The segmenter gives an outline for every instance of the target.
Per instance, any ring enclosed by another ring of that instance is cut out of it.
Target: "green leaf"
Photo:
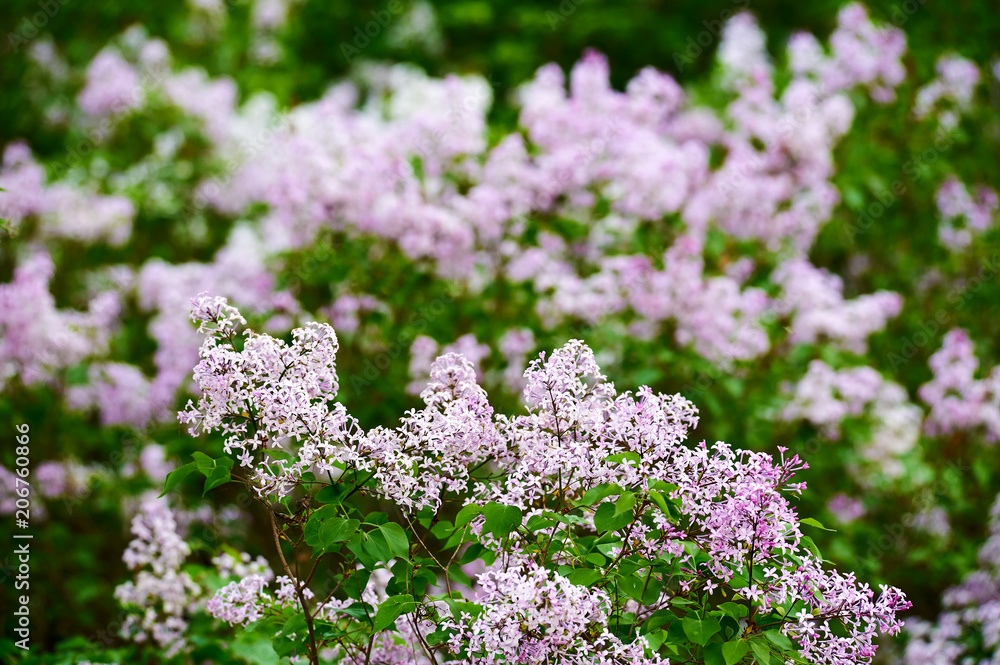
[[[415,608],[416,604],[414,600],[411,596],[404,594],[400,594],[389,598],[380,605],[373,622],[373,630],[376,632],[382,631],[392,625],[401,614],[412,612]]]
[[[648,494],[649,499],[665,514],[670,514],[667,506],[667,502],[662,493],[655,491],[649,491]]]
[[[783,651],[788,651],[793,649],[793,646],[789,638],[777,630],[775,629],[764,631],[765,637]]]
[[[722,645],[722,652],[726,665],[734,665],[742,660],[750,649],[745,640],[736,640],[727,642]]]
[[[258,665],[278,665],[279,657],[272,647],[270,639],[249,633],[241,633],[231,645],[231,649],[234,655],[246,662]]]
[[[380,525],[378,529],[384,536],[391,552],[398,557],[407,558],[409,554],[409,543],[408,538],[405,532],[399,524],[392,522]]]
[[[589,506],[613,494],[622,494],[622,488],[616,484],[601,484],[587,491],[581,500],[572,502],[576,506]]]
[[[203,497],[211,490],[226,483],[231,482],[230,469],[224,466],[219,466],[214,468],[206,478],[203,491]]]
[[[367,557],[374,562],[387,562],[394,557],[385,536],[380,530],[376,529],[366,533],[359,532],[362,536],[361,548]]]
[[[164,488],[159,497],[163,496],[174,488],[197,468],[194,463],[189,463],[177,468],[167,474],[164,485]]]
[[[636,503],[636,495],[632,492],[627,492],[619,496],[619,497],[615,504],[615,510],[614,515],[617,516],[632,510]]]
[[[295,614],[285,623],[281,630],[280,634],[287,637],[295,634],[300,637],[304,636],[307,630],[307,623],[303,614]]]
[[[483,508],[483,513],[485,517],[485,532],[491,533],[500,537],[507,536],[519,526],[521,525],[522,519],[522,514],[521,510],[515,507],[501,504],[494,502],[490,502]]]
[[[581,586],[590,586],[599,580],[602,576],[600,572],[596,570],[583,568],[579,568],[572,571],[567,577],[571,583]]]
[[[836,530],[831,529],[827,528],[814,518],[804,518],[800,520],[800,524],[803,524],[815,527],[825,531],[836,532]]]
[[[705,646],[711,637],[721,631],[721,626],[718,620],[712,617],[701,619],[689,616],[683,619],[682,624],[685,633],[691,641],[701,646]]]
[[[722,651],[722,644],[717,642],[707,645],[705,648],[703,657],[705,665],[726,665],[723,652]]]
[[[596,529],[600,532],[616,531],[625,527],[633,521],[634,516],[631,510],[620,514],[616,513],[615,505],[608,503],[603,503],[597,510],[594,521]]]
[[[325,550],[330,550],[333,544],[347,541],[356,532],[360,525],[359,521],[355,519],[346,519],[338,517],[334,517],[323,521],[319,527],[317,537],[317,543]]]
[[[333,504],[340,503],[343,496],[346,492],[346,488],[343,484],[339,483],[337,484],[324,486],[316,495],[316,501],[320,503],[329,504]]]
[[[426,635],[425,640],[429,646],[433,646],[445,641],[451,636],[451,632],[443,630],[438,630]]]
[[[754,655],[755,660],[761,665],[770,665],[771,659],[771,651],[768,645],[764,642],[758,641],[753,641],[751,645]]]
[[[482,513],[482,507],[477,504],[468,504],[461,509],[456,516],[455,521],[455,527],[457,528],[463,526],[473,519],[477,515]]]
[[[719,609],[727,615],[738,619],[748,615],[748,610],[746,606],[732,602],[725,602],[719,605]]]
[[[197,470],[201,472],[207,476],[216,466],[216,461],[212,458],[204,453],[197,451],[191,455],[194,460]]]

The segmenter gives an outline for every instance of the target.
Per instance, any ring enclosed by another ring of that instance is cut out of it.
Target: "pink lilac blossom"
[[[857,520],[864,516],[866,512],[862,502],[858,499],[850,497],[842,493],[839,493],[832,497],[827,504],[827,508],[834,516],[837,521],[844,524],[848,524]]]
[[[269,269],[263,244],[250,228],[237,226],[212,263],[168,264],[158,259],[148,260],[140,270],[136,281],[140,308],[153,314],[147,331],[158,345],[153,359],[157,374],[150,379],[140,372],[112,364],[90,371],[90,384],[71,390],[72,404],[79,408],[99,407],[106,422],[126,422],[141,427],[152,421],[163,420],[171,414],[179,389],[187,392],[190,367],[197,362],[200,337],[191,327],[187,318],[190,299],[209,286],[240,301],[254,305],[254,311],[269,311],[274,314],[267,324],[272,330],[285,331],[299,311],[298,304],[288,291],[275,291],[275,277]],[[144,401],[129,401],[120,396],[126,387],[149,397]]]
[[[70,387],[67,392],[67,403],[73,408],[84,410],[95,409],[99,411],[102,424],[107,425],[127,424],[139,427],[146,425],[152,418],[154,405],[150,398],[150,382],[138,367],[123,363],[94,363],[88,369],[88,384]]]
[[[931,411],[925,422],[925,431],[931,436],[948,435],[959,431],[982,430],[987,440],[993,442],[1000,440],[1000,366],[994,367],[986,378],[978,379],[974,378],[980,364],[975,355],[972,342],[964,330],[955,328],[945,335],[941,348],[930,357],[929,366],[933,373],[933,379],[919,388],[919,397],[930,407]]]
[[[247,552],[239,553],[237,557],[227,551],[214,557],[210,560],[215,567],[220,577],[225,578],[235,577],[244,578],[250,575],[260,575],[268,584],[274,579],[274,575],[268,563],[263,557],[259,556],[254,559]]]
[[[299,602],[296,592],[296,586],[299,582],[286,576],[281,576],[274,580],[278,586],[273,596],[265,590],[274,577],[273,573],[264,564],[251,572],[244,570],[238,581],[232,582],[217,591],[205,606],[210,615],[232,625],[243,625],[257,620],[271,612],[294,606]],[[305,586],[302,590],[304,597],[308,600],[315,596],[312,591]]]
[[[360,325],[362,315],[375,311],[387,311],[388,307],[385,303],[370,295],[364,294],[360,295],[344,294],[337,298],[331,306],[321,311],[328,315],[334,328],[342,334],[350,335],[356,332]]]
[[[498,349],[504,356],[506,360],[506,366],[503,372],[503,382],[514,392],[521,393],[525,387],[523,375],[526,368],[528,355],[535,348],[535,338],[533,332],[527,328],[509,329],[500,339],[498,343]]]
[[[952,251],[959,251],[968,247],[976,236],[992,226],[994,217],[1000,201],[995,190],[985,186],[978,187],[973,198],[965,185],[955,178],[949,178],[939,188],[936,197],[937,208],[941,216],[941,222],[939,228],[939,237],[941,244]]]
[[[438,356],[453,353],[460,354],[474,366],[477,376],[482,378],[481,362],[489,356],[491,351],[489,346],[479,343],[474,334],[469,333],[458,338],[452,343],[440,348],[434,339],[424,335],[417,336],[411,346],[411,359],[408,368],[411,382],[407,387],[407,392],[416,395],[420,394],[426,386],[433,362]]]
[[[44,238],[68,238],[90,243],[105,241],[114,246],[125,244],[131,234],[135,208],[130,200],[119,195],[105,196],[84,187],[62,182],[46,185],[44,170],[34,159],[29,149],[23,143],[13,143],[6,148],[0,173],[0,187],[7,191],[0,192],[0,215],[11,221],[14,228],[18,228],[26,217],[36,217],[39,222],[39,235]]]
[[[776,305],[779,313],[793,316],[789,340],[794,343],[812,344],[827,339],[836,345],[863,355],[867,349],[867,337],[885,328],[889,319],[898,315],[902,308],[902,298],[894,292],[880,291],[848,300],[843,298],[843,281],[839,276],[816,267],[801,259],[793,259],[780,264],[773,274],[771,279],[783,289],[783,295]]]
[[[101,51],[87,67],[87,83],[77,99],[80,108],[86,113],[96,116],[115,114],[140,107],[144,101],[144,92],[140,86],[138,76],[135,70],[121,55],[118,51],[109,47]]]
[[[810,363],[807,373],[795,386],[790,400],[780,416],[785,421],[805,420],[818,427],[825,438],[837,441],[841,435],[840,428],[846,419],[867,416],[871,424],[870,437],[865,441],[858,441],[858,451],[862,459],[874,465],[880,471],[890,477],[900,477],[904,471],[902,460],[908,456],[912,456],[920,435],[923,413],[919,407],[909,402],[906,392],[900,385],[886,380],[873,368],[863,367],[835,370],[821,360],[815,360]],[[852,469],[857,474],[861,469]]]
[[[980,80],[980,71],[975,63],[956,55],[940,56],[936,64],[936,78],[918,91],[914,105],[914,114],[919,118],[929,117],[935,110],[938,121],[947,129],[952,129],[957,125],[960,113],[968,109],[972,102],[976,88]],[[949,102],[944,109],[940,108],[942,101]]]
[[[60,371],[89,357],[106,353],[111,335],[117,324],[120,308],[120,299],[114,292],[104,292],[91,299],[88,312],[56,309],[53,297],[47,288],[56,268],[49,255],[43,251],[36,251],[23,260],[15,269],[12,283],[0,284],[0,387],[15,377],[26,385],[53,381]]]
[[[869,87],[873,100],[882,103],[888,103],[895,99],[895,90],[905,78],[906,70],[902,62],[906,48],[905,33],[899,28],[875,25],[871,22],[865,8],[860,3],[851,3],[841,9],[838,15],[838,26],[830,38],[832,60],[821,71],[821,81],[828,91],[843,90],[858,86]]]
[[[209,614],[232,625],[238,624],[243,625],[257,620],[264,616],[266,609],[272,605],[273,600],[269,594],[265,593],[267,582],[263,576],[258,574],[251,574],[244,577],[237,582],[232,582],[217,591],[213,597],[206,603],[206,609]]]
[[[807,466],[798,458],[740,451],[720,442],[690,448],[681,444],[698,419],[694,407],[680,396],[655,395],[648,387],[620,395],[604,377],[589,347],[576,339],[548,356],[541,354],[526,370],[523,396],[529,414],[508,417],[495,415],[469,361],[457,354],[442,355],[432,365],[422,408],[409,411],[398,427],[362,431],[336,402],[335,337],[331,328],[317,323],[294,331],[292,345],[241,328],[246,320],[223,299],[204,295],[192,301],[192,317],[206,336],[195,375],[203,395],[179,415],[193,433],[218,429],[227,434],[226,451],[240,450],[241,463],[250,467],[261,495],[284,495],[307,468],[339,473],[352,468],[369,473],[376,492],[408,512],[440,505],[445,493],[519,507],[525,520],[546,510],[547,504],[578,498],[601,483],[642,488],[657,480],[673,486],[668,498],[678,503],[682,517],[675,521],[664,512],[649,515],[653,525],[635,521],[620,546],[651,559],[666,555],[711,580],[729,582],[745,565],[761,566],[765,581],[754,581],[744,593],[765,609],[802,603],[806,610],[784,631],[798,642],[804,656],[820,663],[867,662],[873,654],[875,633],[899,631],[895,613],[909,606],[898,590],[885,588],[878,597],[851,575],[822,569],[821,561],[802,546],[798,519],[787,497],[805,489],[791,478]],[[606,662],[625,662],[643,657],[639,646],[620,645],[604,631],[592,608],[602,601],[581,587],[566,586],[548,570],[531,568],[525,556],[505,556],[477,581],[487,604],[486,619],[455,619],[462,641],[484,651],[509,648],[519,657],[542,663],[546,656],[584,657],[591,645],[609,646]],[[212,608],[216,615],[238,623],[260,615],[271,602],[261,582],[250,579],[226,588]],[[533,585],[550,590],[551,606],[533,603],[548,640],[531,632],[511,634],[507,618],[522,610],[508,606],[514,588],[526,591]],[[276,444],[295,454],[292,462],[278,464],[251,456],[251,451]],[[503,483],[473,481],[468,470],[490,461]],[[583,616],[565,613],[556,598],[585,593],[569,605],[586,611]],[[490,545],[481,514],[472,521],[472,530]],[[298,451],[282,443],[291,437],[299,441]],[[241,352],[232,343],[238,334],[245,339]],[[498,592],[491,596],[491,575],[495,575]],[[798,556],[795,567],[786,563],[790,555]],[[592,515],[583,524],[593,528]],[[468,657],[489,658],[488,652]]]

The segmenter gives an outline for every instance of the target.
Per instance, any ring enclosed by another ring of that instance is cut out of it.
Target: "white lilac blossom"
[[[485,608],[485,612],[473,621],[451,623],[457,629],[450,642],[455,650],[463,649],[470,655],[460,662],[469,665],[488,665],[499,662],[538,664],[557,662],[568,665],[611,664],[649,665],[667,662],[657,656],[646,657],[643,639],[627,645],[608,631],[609,600],[606,592],[575,585],[563,576],[541,567],[521,565],[502,570],[489,571],[479,576],[480,594],[478,600]]]
[[[993,442],[1000,440],[1000,366],[993,368],[985,378],[977,379],[975,375],[979,367],[979,362],[975,355],[973,344],[964,330],[955,328],[945,335],[941,348],[930,357],[929,365],[934,377],[920,387],[919,396],[932,409],[925,423],[925,431],[932,436],[947,435],[960,431],[983,431],[987,440]]]
[[[130,570],[136,571],[134,581],[125,582],[115,589],[115,596],[122,605],[139,612],[129,616],[122,628],[122,634],[138,642],[154,641],[170,658],[188,647],[183,635],[187,627],[187,616],[194,608],[201,590],[181,567],[190,551],[189,545],[179,536],[174,517],[164,500],[151,500],[144,503],[132,523],[132,532],[135,537],[122,557]]]

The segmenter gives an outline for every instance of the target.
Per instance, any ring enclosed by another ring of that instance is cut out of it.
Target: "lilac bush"
[[[879,657],[993,657],[989,591],[962,592],[984,534],[986,509],[998,490],[993,444],[1000,434],[995,307],[997,185],[985,163],[998,135],[995,107],[1000,68],[945,51],[918,65],[903,32],[851,3],[840,10],[827,40],[799,32],[772,49],[751,12],[721,21],[715,58],[704,78],[677,79],[651,65],[616,79],[614,58],[588,49],[573,66],[546,65],[508,92],[478,74],[429,75],[415,66],[356,59],[349,76],[300,99],[266,91],[209,59],[202,70],[182,50],[135,25],[73,67],[71,50],[41,38],[31,45],[28,72],[39,125],[86,149],[55,155],[46,143],[4,145],[0,190],[0,412],[56,422],[37,462],[32,517],[55,529],[96,519],[122,526],[94,559],[123,561],[101,602],[130,617],[107,627],[92,660],[196,662],[751,662],[868,663],[880,634],[897,635],[910,600],[919,619]],[[280,64],[289,2],[253,2],[250,62]],[[216,39],[233,7],[193,2],[184,30],[203,46]],[[0,467],[0,515],[15,511],[14,476]],[[77,581],[71,613],[101,594]]]
[[[853,575],[829,568],[801,527],[816,520],[800,520],[789,500],[806,488],[793,477],[808,466],[796,455],[753,453],[723,443],[684,445],[690,428],[698,423],[697,409],[683,397],[654,394],[648,387],[619,394],[599,369],[592,351],[578,339],[533,360],[524,373],[524,415],[496,414],[466,357],[447,353],[433,362],[421,409],[409,410],[398,427],[364,430],[337,401],[337,337],[331,326],[315,323],[293,330],[291,344],[245,327],[246,319],[223,298],[204,295],[192,300],[192,317],[205,337],[194,376],[202,395],[179,414],[193,435],[222,433],[223,458],[209,436],[206,450],[167,477],[168,489],[196,470],[204,474],[206,491],[236,480],[266,503],[275,545],[285,573],[268,592],[271,575],[253,570],[218,590],[204,608],[215,618],[273,637],[275,653],[307,653],[310,662],[455,663],[532,662],[660,663],[669,658],[743,660],[752,651],[758,659],[773,653],[823,664],[872,662],[877,634],[900,632],[897,613],[911,606],[900,590],[883,586],[877,594]],[[171,518],[150,516],[132,527],[139,538],[125,555],[131,566],[152,564],[155,583],[147,573],[119,589],[119,596],[146,610],[142,633],[163,642],[184,620],[156,613],[154,598],[161,598],[165,613],[185,611],[185,598],[162,597],[158,584],[182,596],[190,578],[170,583],[187,550],[173,531]],[[352,497],[379,497],[394,506],[394,515],[360,512]],[[318,594],[310,585],[322,561],[341,561]],[[365,595],[380,570],[384,595]],[[481,570],[473,576],[465,570],[478,561]],[[168,649],[183,648],[179,634]]]

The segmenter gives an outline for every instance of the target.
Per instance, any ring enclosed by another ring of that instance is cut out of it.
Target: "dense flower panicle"
[[[498,349],[504,356],[506,360],[506,366],[503,372],[503,379],[506,386],[515,393],[522,393],[525,386],[524,379],[524,372],[526,368],[528,355],[535,348],[535,339],[534,334],[529,328],[515,328],[507,331],[498,341]]]
[[[144,503],[132,523],[132,533],[136,536],[122,557],[129,568],[136,571],[135,580],[123,583],[115,589],[115,596],[124,606],[138,610],[141,614],[131,614],[123,625],[122,633],[138,642],[153,641],[171,657],[187,648],[184,636],[187,626],[186,615],[193,610],[201,591],[192,579],[181,567],[190,551],[188,545],[178,533],[174,517],[164,500],[150,500]]]
[[[339,341],[330,325],[313,323],[293,331],[291,345],[265,334],[245,333],[242,351],[237,351],[232,345],[246,319],[224,299],[202,295],[192,300],[192,319],[199,323],[199,331],[207,334],[200,353],[202,359],[195,369],[195,379],[202,392],[197,405],[191,402],[179,415],[181,422],[189,424],[191,433],[221,431],[226,434],[225,448],[227,453],[236,452],[242,466],[253,467],[251,453],[259,449],[289,449],[293,438],[298,444],[294,461],[275,460],[264,462],[253,468],[259,491],[286,494],[299,476],[314,464],[328,465],[338,442],[344,441],[351,424],[341,404],[328,405],[339,389],[334,362]]]
[[[576,318],[595,323],[610,316],[638,314],[628,333],[652,339],[664,325],[676,327],[676,341],[718,364],[750,360],[767,352],[772,343],[758,322],[771,304],[761,288],[748,288],[737,274],[710,274],[704,267],[704,234],[713,226],[734,237],[758,239],[774,250],[789,244],[802,256],[840,197],[831,182],[833,148],[852,123],[853,109],[844,92],[860,86],[881,100],[902,80],[903,33],[875,26],[858,4],[841,11],[828,53],[802,35],[789,44],[794,77],[778,98],[761,30],[747,13],[731,19],[719,48],[719,69],[741,95],[722,113],[694,105],[670,76],[646,67],[620,93],[611,87],[605,57],[589,51],[566,77],[557,66],[545,66],[518,92],[522,129],[488,147],[485,116],[492,99],[488,84],[477,76],[431,79],[412,67],[371,65],[358,69],[364,86],[336,85],[320,100],[281,115],[273,98],[258,93],[240,107],[235,82],[194,69],[171,71],[167,45],[133,28],[123,38],[123,49],[107,48],[94,59],[78,103],[91,115],[139,109],[156,97],[196,120],[215,155],[227,163],[227,177],[202,181],[194,202],[235,216],[256,201],[268,205],[258,238],[240,224],[212,263],[169,266],[154,258],[137,271],[140,308],[153,314],[148,333],[157,342],[156,374],[142,387],[137,374],[117,373],[112,385],[132,385],[151,396],[149,413],[120,414],[105,398],[107,371],[94,375],[94,391],[76,396],[78,405],[108,408],[107,423],[127,418],[136,426],[166,418],[198,347],[179,312],[190,297],[206,288],[261,311],[276,307],[273,332],[290,330],[299,307],[288,292],[274,292],[274,278],[264,264],[286,248],[308,245],[323,228],[361,234],[397,245],[413,261],[430,263],[442,276],[456,278],[475,294],[492,278],[529,282],[538,296],[537,311],[546,327]],[[5,155],[0,206],[16,226],[24,216],[39,216],[41,236],[124,242],[135,213],[126,197],[99,195],[61,182],[45,188],[44,175],[24,145],[12,144]],[[626,246],[640,225],[675,217],[684,228],[664,254],[664,271],[655,271],[650,256],[630,254]],[[587,233],[573,243],[548,230],[532,235],[524,219],[540,214],[578,219]],[[893,309],[887,298],[873,296],[867,307],[841,312],[858,317],[854,329],[878,329],[878,312]],[[351,328],[356,303],[345,301],[334,312],[344,333]],[[718,169],[708,168],[713,147],[726,155]],[[413,392],[432,358],[423,356]],[[284,12],[271,7],[260,16],[279,17]],[[611,204],[608,213],[596,212],[600,201]],[[476,365],[473,349],[460,349]],[[666,286],[683,277],[685,288]],[[518,384],[513,368],[504,379]]]
[[[827,509],[841,523],[848,524],[864,516],[866,511],[863,504],[859,499],[850,497],[842,493],[838,493],[831,498],[827,503]]]
[[[67,403],[73,408],[85,410],[93,407],[99,411],[102,424],[107,425],[127,424],[142,427],[152,419],[153,404],[150,383],[143,372],[138,367],[124,363],[94,363],[88,369],[89,384],[71,387],[67,392]]]
[[[594,663],[651,664],[665,662],[657,656],[645,656],[643,639],[626,645],[607,631],[609,600],[604,590],[592,590],[571,583],[565,577],[546,569],[526,563],[501,570],[489,571],[479,577],[480,593],[478,600],[485,608],[485,612],[471,622],[457,621],[450,623],[457,630],[450,642],[453,651],[469,654],[464,659],[447,661],[454,664],[489,665],[497,662],[588,664]]]
[[[188,315],[190,299],[206,289],[229,296],[236,302],[251,303],[255,311],[268,311],[274,313],[266,326],[271,331],[287,331],[299,310],[298,304],[289,292],[274,290],[275,277],[267,270],[262,240],[253,231],[245,227],[237,227],[211,263],[191,263],[171,265],[156,259],[149,260],[138,273],[136,287],[141,308],[153,314],[148,331],[157,344],[154,360],[156,375],[149,379],[150,420],[165,420],[172,411],[179,388],[187,392],[191,367],[197,362],[201,338],[191,326]]]
[[[207,611],[214,617],[230,624],[245,624],[259,619],[264,615],[264,611],[272,602],[271,597],[263,592],[268,583],[263,576],[258,574],[251,574],[243,577],[239,582],[232,582],[218,591],[208,602],[206,606]]]
[[[134,68],[123,58],[119,52],[111,48],[104,48],[91,62],[87,70],[87,83],[77,100],[81,109],[90,115],[99,116],[122,112],[132,108],[141,106],[143,102],[143,91],[139,84],[139,78]]]
[[[91,243],[105,242],[118,247],[129,239],[136,210],[130,199],[119,195],[103,195],[84,187],[62,181],[46,186],[44,169],[33,159],[30,149],[22,143],[15,142],[6,147],[0,172],[0,188],[7,191],[0,192],[0,218],[7,219],[17,229],[26,218],[35,217],[39,222],[38,234],[44,238],[68,238]]]
[[[472,363],[477,376],[482,377],[481,362],[490,355],[490,347],[477,341],[476,336],[470,333],[460,337],[450,344],[440,347],[434,339],[425,335],[420,335],[415,338],[411,346],[411,360],[408,368],[411,382],[407,387],[407,391],[415,395],[420,395],[426,385],[433,363],[437,357],[453,353],[462,355],[466,360]]]
[[[946,435],[957,431],[983,429],[987,440],[993,442],[1000,440],[1000,366],[993,368],[987,377],[980,379],[974,378],[980,363],[975,355],[972,342],[964,330],[955,328],[945,335],[941,348],[930,357],[929,366],[933,373],[933,379],[921,386],[919,393],[921,399],[930,406],[931,411],[925,422],[925,429],[929,435]]]

